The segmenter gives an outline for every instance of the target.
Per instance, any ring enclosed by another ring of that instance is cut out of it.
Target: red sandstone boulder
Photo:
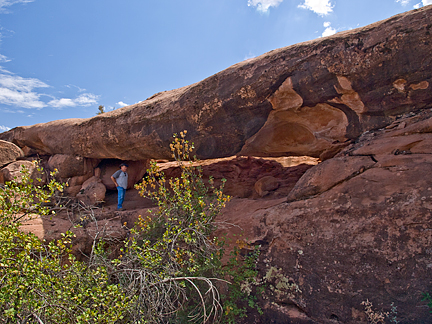
[[[61,238],[61,234],[70,231],[74,233],[72,251],[79,260],[86,261],[88,256],[92,251],[93,243],[94,238],[105,239],[109,242],[119,242],[124,240],[127,236],[127,232],[123,224],[122,219],[113,215],[105,215],[105,219],[95,220],[97,219],[87,219],[84,226],[77,227],[71,222],[69,217],[63,213],[53,216],[45,216],[33,215],[24,219],[20,229],[25,232],[31,232],[36,235],[41,239],[48,241]]]
[[[23,177],[23,170],[27,170],[29,174],[31,179],[33,180],[35,184],[42,184],[46,182],[47,178],[45,173],[39,171],[36,164],[29,161],[21,160],[8,164],[7,166],[0,170],[1,175],[2,174],[1,178],[5,181],[14,181],[21,184]],[[41,181],[37,180],[40,179]]]
[[[24,153],[19,147],[12,143],[6,141],[0,140],[0,168],[10,163],[15,161],[20,158],[24,157]]]
[[[257,181],[254,186],[255,190],[261,198],[262,197],[266,195],[271,191],[272,191],[276,190],[279,186],[280,184],[279,180],[271,176],[264,176]]]
[[[92,177],[84,182],[79,192],[76,196],[77,199],[83,202],[87,205],[95,205],[104,201],[105,197],[106,189],[105,185],[102,182],[100,178],[96,177]]]
[[[99,164],[100,160],[84,158],[80,156],[76,156],[63,154],[57,154],[50,157],[48,161],[48,165],[51,170],[59,170],[57,176],[63,179],[89,174],[93,175],[93,171],[95,167]]]
[[[373,166],[376,162],[368,156],[361,156],[349,157],[344,156],[331,159],[323,162],[308,170],[296,184],[288,196],[288,201],[303,199],[319,194],[328,190],[342,182],[346,181],[351,178],[365,171]]]

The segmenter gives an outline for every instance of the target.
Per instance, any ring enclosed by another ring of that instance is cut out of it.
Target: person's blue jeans
[[[121,209],[122,207],[123,202],[125,197],[125,191],[127,190],[122,187],[118,186],[117,188],[118,192],[118,204],[117,209]]]

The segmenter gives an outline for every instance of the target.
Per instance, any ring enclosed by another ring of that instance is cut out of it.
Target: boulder
[[[76,185],[72,186],[66,186],[64,189],[64,194],[70,197],[75,197],[80,193],[82,185]]]
[[[6,141],[0,140],[0,168],[23,157],[24,157],[24,153],[19,147],[12,143]]]
[[[128,233],[123,225],[122,220],[114,215],[110,215],[104,219],[97,220],[93,219],[87,219],[83,222],[84,226],[78,228],[71,223],[70,217],[63,212],[52,217],[52,215],[48,216],[33,215],[24,219],[20,227],[23,232],[31,232],[40,238],[49,242],[55,239],[62,239],[62,234],[68,231],[73,232],[74,236],[72,240],[72,253],[76,256],[78,260],[87,261],[93,247],[93,238],[106,239],[107,243],[124,241]]]
[[[370,156],[343,156],[327,160],[310,169],[303,175],[289,194],[288,197],[288,201],[303,199],[319,194],[326,191],[342,182],[346,181],[350,178],[359,175],[372,167],[376,163]]]
[[[432,108],[432,61],[427,59],[430,55],[430,30],[431,5],[403,13],[371,25],[279,49],[234,65],[198,83],[175,90],[159,93],[139,103],[86,119],[70,119],[16,128],[0,134],[0,139],[12,141],[22,147],[27,146],[45,154],[65,154],[100,159],[138,160],[153,159],[172,159],[169,145],[173,133],[187,129],[189,138],[195,143],[197,157],[202,159],[226,157],[234,155],[268,156],[306,155],[328,159],[344,148],[342,144],[358,137],[364,132],[390,125],[400,113]]]
[[[23,175],[22,170],[25,169],[29,172],[30,177],[34,182],[36,184],[43,184],[47,182],[47,177],[45,173],[39,171],[36,164],[30,161],[20,160],[21,161],[16,161],[9,164],[7,166],[0,170],[0,172],[2,175],[3,181],[14,181],[18,183],[22,183]]]
[[[24,153],[25,156],[28,157],[32,156],[36,156],[38,155],[38,151],[32,148],[25,146],[23,147],[22,148],[22,149]]]
[[[75,176],[68,179],[68,185],[72,187],[75,186],[81,186],[84,182],[92,177],[93,177],[93,172],[90,172],[80,176]]]
[[[58,170],[57,177],[64,179],[89,174],[93,175],[93,169],[99,164],[100,160],[96,159],[90,159],[79,156],[74,155],[60,154],[55,154],[49,158],[48,163],[50,170]]]
[[[264,176],[257,181],[254,186],[255,190],[261,198],[269,193],[269,191],[273,191],[277,189],[278,188],[280,184],[279,180],[271,176]]]
[[[84,182],[79,192],[76,196],[77,199],[83,202],[87,205],[95,205],[99,203],[104,201],[105,198],[106,188],[99,177],[92,177]]]

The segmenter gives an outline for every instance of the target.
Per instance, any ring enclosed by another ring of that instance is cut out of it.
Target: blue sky
[[[260,55],[271,50],[366,25],[402,12],[432,4],[431,0],[197,0],[0,0],[0,132],[18,126],[29,125],[64,118],[85,118],[95,116],[98,105],[103,105],[109,110],[139,102],[158,92],[177,88],[197,82],[245,59]]]

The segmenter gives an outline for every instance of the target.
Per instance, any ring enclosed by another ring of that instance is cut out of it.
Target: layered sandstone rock
[[[187,129],[196,146],[199,158],[223,157],[234,155],[270,156],[305,155],[328,158],[336,154],[347,140],[356,138],[365,131],[389,124],[397,114],[422,109],[431,105],[432,62],[428,58],[430,54],[430,19],[432,7],[426,6],[365,27],[272,51],[263,55],[237,64],[198,83],[176,90],[159,93],[140,103],[90,118],[63,120],[26,127],[19,127],[1,134],[0,138],[37,150],[41,154],[67,154],[90,158],[105,159],[142,160],[150,158],[172,158],[168,147],[172,133]]]
[[[265,196],[270,199],[274,199],[285,197],[293,188],[297,182],[308,169],[317,164],[317,160],[312,158],[303,157],[296,159],[267,159],[247,157],[233,157],[229,158],[200,161],[193,165],[201,167],[203,178],[206,180],[212,177],[216,187],[222,186],[222,179],[226,180],[224,187],[224,194],[234,197],[246,198],[250,198],[254,199]],[[162,163],[161,168],[167,178],[177,178],[181,176],[181,171],[176,162]]]

